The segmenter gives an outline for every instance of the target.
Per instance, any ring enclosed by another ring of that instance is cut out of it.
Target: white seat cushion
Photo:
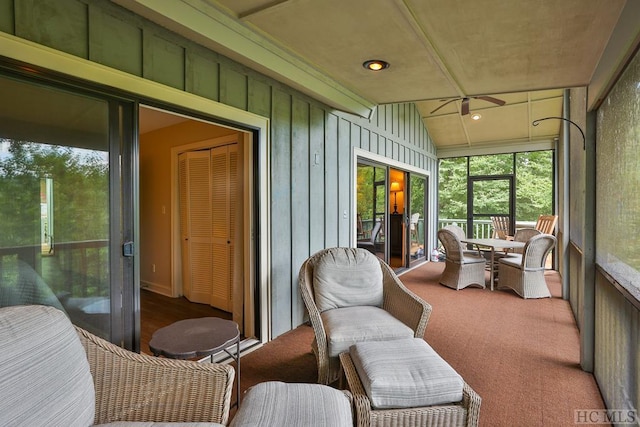
[[[253,427],[276,426],[282,427],[289,426],[295,427],[304,426],[329,426],[333,427],[348,426],[353,426],[352,412],[350,399],[342,392],[328,386],[318,384],[286,383],[274,381],[270,381],[257,384],[248,390],[237,413],[231,422],[230,427]]]
[[[341,353],[349,350],[350,346],[356,343],[366,341],[380,341],[414,337],[414,331],[406,325],[386,311],[380,308],[372,306],[338,308],[326,311],[321,314],[327,336],[329,357],[336,357]]]
[[[468,254],[463,254],[463,261],[465,264],[480,263],[485,263],[486,259],[483,257],[476,256]]]
[[[499,262],[513,267],[520,268],[522,263],[522,255],[520,254],[509,254],[509,256],[504,257],[499,260]]]
[[[381,409],[421,407],[462,401],[464,383],[463,378],[422,339],[413,338],[384,342],[369,342],[356,344],[350,348],[350,355],[373,408]]]

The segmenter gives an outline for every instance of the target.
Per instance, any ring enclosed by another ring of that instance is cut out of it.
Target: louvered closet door
[[[180,203],[181,233],[182,239],[183,292],[186,298],[193,302],[210,304],[213,286],[212,255],[212,234],[211,189],[210,180],[211,172],[210,155],[209,150],[183,153],[179,157]]]
[[[232,300],[234,276],[233,256],[236,244],[234,235],[237,204],[237,178],[238,174],[237,167],[237,145],[228,145],[211,149],[212,187],[212,202],[213,236],[212,240],[213,254],[212,262],[213,268],[213,286],[211,296],[211,306],[230,312],[233,308]]]

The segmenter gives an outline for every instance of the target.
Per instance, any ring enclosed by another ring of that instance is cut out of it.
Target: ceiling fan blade
[[[478,96],[473,98],[478,99],[486,101],[491,102],[500,106],[506,105],[504,104],[507,103],[503,100],[488,96]]]
[[[469,98],[465,97],[462,101],[461,111],[461,115],[468,115],[469,113]]]
[[[459,100],[461,98],[453,98],[455,99],[451,99],[446,102],[442,104],[438,107],[429,113],[432,114],[436,112],[445,106],[452,102]]]

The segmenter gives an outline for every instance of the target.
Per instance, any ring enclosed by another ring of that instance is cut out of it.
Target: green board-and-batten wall
[[[352,180],[353,148],[359,148],[402,164],[428,171],[431,177],[436,177],[437,161],[435,150],[415,105],[410,103],[380,106],[371,118],[364,118],[337,111],[297,91],[152,23],[110,2],[95,0],[0,0],[0,31],[94,62],[268,118],[271,124],[270,146],[271,226],[271,334],[273,338],[304,322],[304,309],[297,287],[298,268],[309,255],[325,247],[350,245],[353,222],[352,202],[354,187]],[[434,237],[436,226],[436,181],[431,179],[429,185],[429,208],[432,212],[427,226]]]

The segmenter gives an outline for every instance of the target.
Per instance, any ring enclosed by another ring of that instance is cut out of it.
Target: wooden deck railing
[[[108,248],[109,240],[101,239],[56,243],[52,251],[43,251],[41,245],[37,245],[6,247],[0,247],[0,270],[3,263],[16,259],[26,263],[42,276],[55,293],[67,292],[76,297],[96,296],[103,293],[102,286],[108,291],[109,259]]]

